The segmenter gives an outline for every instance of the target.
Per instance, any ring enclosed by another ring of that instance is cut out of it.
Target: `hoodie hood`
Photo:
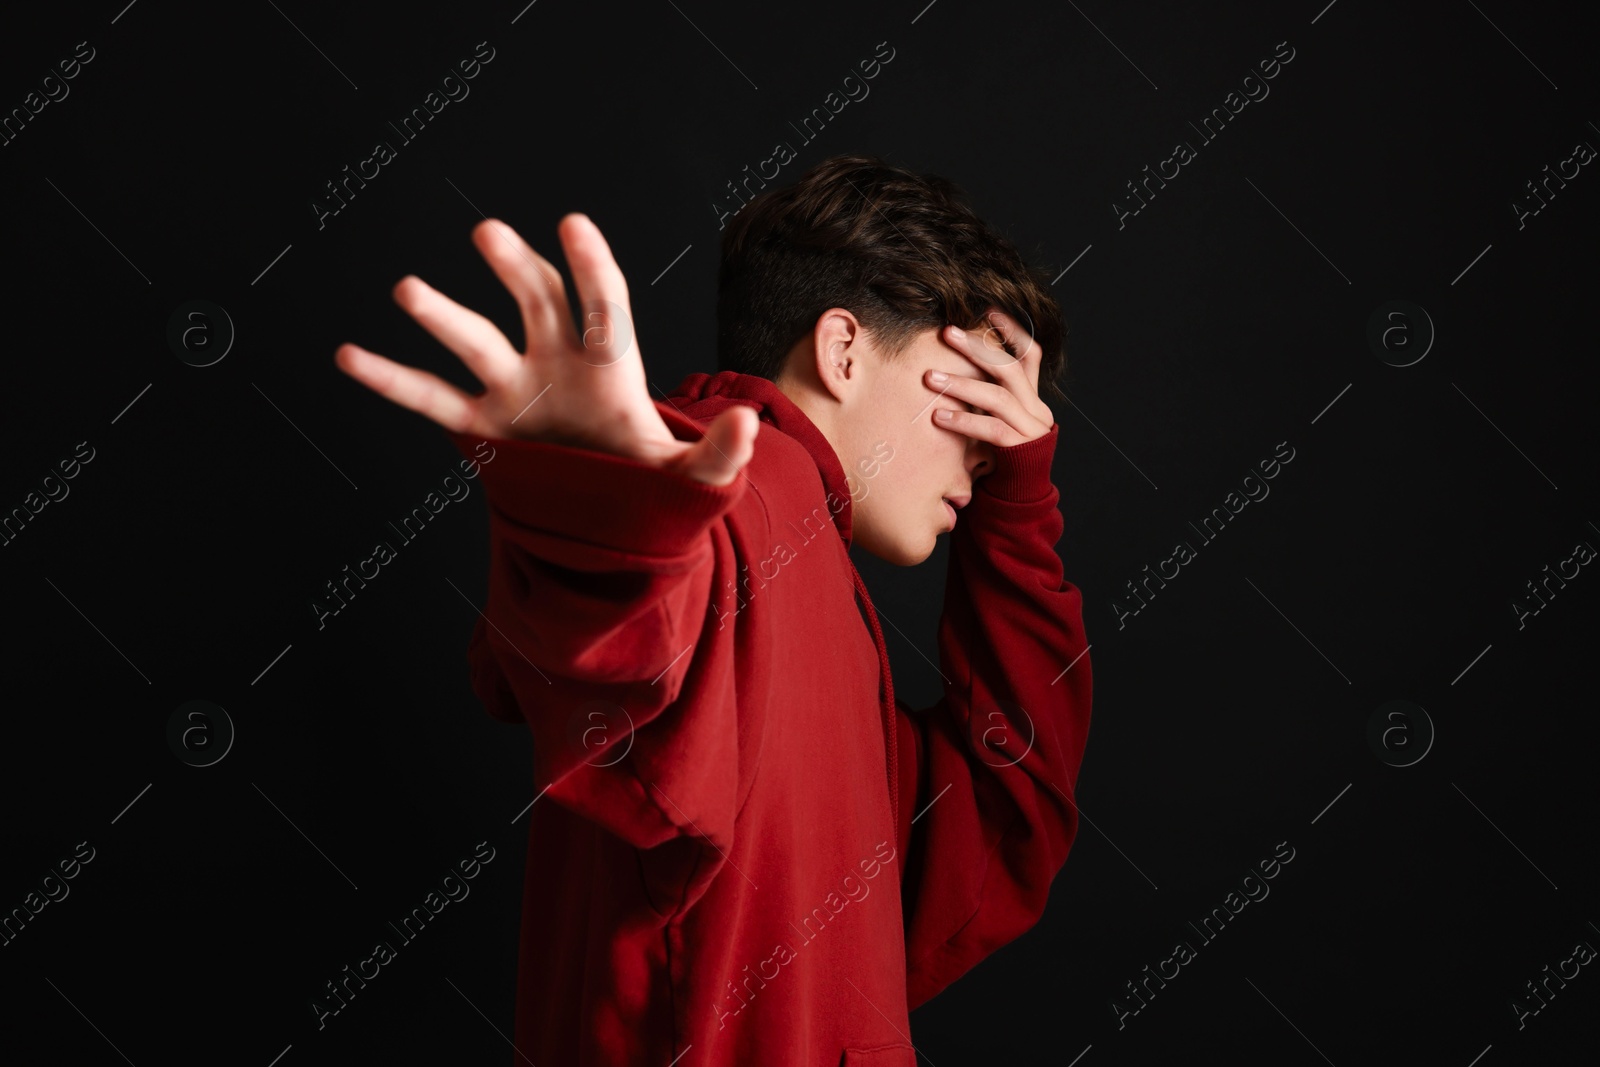
[[[844,502],[832,519],[846,546],[851,544],[853,503],[844,468],[831,444],[801,408],[768,379],[733,371],[721,371],[714,374],[697,372],[684,379],[666,400],[675,408],[691,418],[710,421],[734,403],[754,407],[760,419],[800,443],[815,461],[827,495]]]

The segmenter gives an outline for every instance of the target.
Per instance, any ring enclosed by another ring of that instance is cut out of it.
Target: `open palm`
[[[393,297],[424,328],[459,357],[486,389],[472,396],[436,376],[347,343],[336,348],[335,361],[341,370],[396,404],[422,414],[448,430],[496,438],[521,438],[588,448],[634,459],[712,485],[731,483],[753,453],[758,423],[753,410],[734,404],[713,421],[702,439],[692,442],[676,440],[652,402],[637,341],[626,282],[601,232],[585,214],[569,213],[556,228],[578,291],[585,327],[581,337],[574,326],[561,274],[503,221],[488,219],[473,228],[473,242],[520,307],[528,347],[522,354],[490,320],[450,299],[411,274],[394,286]]]

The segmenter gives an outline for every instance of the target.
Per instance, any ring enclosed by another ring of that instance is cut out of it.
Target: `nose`
[[[963,464],[968,471],[970,480],[975,481],[993,471],[995,464],[994,447],[989,442],[969,437]]]

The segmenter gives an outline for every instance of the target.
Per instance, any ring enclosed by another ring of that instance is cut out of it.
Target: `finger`
[[[991,324],[1000,334],[1019,364],[1025,369],[1031,390],[1036,393],[1040,366],[1042,362],[1042,346],[1036,341],[1030,320],[1027,330],[1014,316],[995,308],[990,313]]]
[[[943,382],[935,381],[933,377],[936,372],[930,369],[927,373],[929,387],[981,410],[981,413],[994,415],[1003,419],[1025,437],[1037,436],[1048,431],[1049,423],[1042,423],[1039,417],[1025,408],[1014,392],[1002,385],[957,375],[948,375]]]
[[[1002,448],[1024,443],[1031,438],[1026,437],[1000,418],[947,408],[939,408],[934,411],[934,422],[940,427],[951,430],[967,437],[981,440]]]
[[[1032,337],[1024,332],[1016,321],[996,308],[990,307],[979,324],[972,331],[964,331],[973,345],[968,357],[976,356],[984,367],[998,379],[1009,380],[1008,376],[1015,377],[1019,382],[1027,379],[1026,358],[1035,346]]]
[[[1024,384],[1025,380],[1014,358],[997,343],[998,334],[991,328],[981,326],[972,331],[964,330],[953,324],[947,324],[941,335],[946,344],[964,356],[989,378],[1013,389]]]
[[[626,280],[601,232],[588,216],[574,212],[562,217],[558,230],[578,294],[581,318],[585,328],[582,343],[595,365],[608,365],[629,357],[638,358],[638,348],[634,334],[632,311]]]
[[[409,275],[396,284],[392,292],[394,300],[432,335],[458,356],[486,387],[495,388],[512,380],[521,370],[522,358],[501,331],[490,320],[439,292],[414,275]]]
[[[522,314],[526,349],[529,354],[554,350],[569,350],[578,344],[564,283],[559,271],[506,223],[497,219],[488,219],[473,228],[472,239],[482,256],[516,301]]]
[[[708,484],[720,486],[729,484],[737,477],[753,455],[755,439],[759,430],[759,420],[754,410],[743,404],[736,404],[727,409],[708,426],[704,437],[686,452],[675,468],[687,476]]]
[[[392,402],[423,415],[449,430],[463,432],[471,428],[477,417],[476,400],[454,386],[427,372],[396,363],[384,357],[347,343],[336,349],[335,362],[342,371]]]
[[[1017,356],[1007,349],[1004,335],[997,325],[991,322],[987,314],[971,329],[955,328],[956,335],[964,341],[963,351],[997,379],[1005,372],[1016,367],[1019,362]]]
[[[1001,335],[996,327],[988,326],[990,341],[984,341],[984,334],[962,330],[952,324],[945,328],[946,343],[966,357],[1016,396],[1022,407],[1036,418],[1045,419],[1048,411],[1037,395],[1038,356],[1033,357],[1031,363],[1016,359],[999,347],[990,347]]]

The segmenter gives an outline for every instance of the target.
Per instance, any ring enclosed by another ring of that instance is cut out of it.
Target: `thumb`
[[[743,404],[734,404],[723,412],[708,426],[704,437],[685,452],[678,465],[680,471],[686,476],[711,485],[722,486],[731,483],[753,455],[755,439],[759,429],[759,419],[754,410]]]

